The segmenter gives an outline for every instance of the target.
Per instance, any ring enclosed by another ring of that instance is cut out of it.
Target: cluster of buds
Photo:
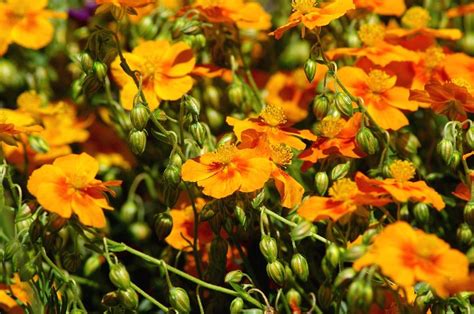
[[[115,263],[110,266],[109,278],[112,283],[118,290],[110,292],[103,297],[102,302],[103,305],[109,308],[113,308],[119,306],[127,310],[134,310],[138,307],[139,299],[138,295],[132,287],[130,277],[128,272],[123,264],[119,263]]]

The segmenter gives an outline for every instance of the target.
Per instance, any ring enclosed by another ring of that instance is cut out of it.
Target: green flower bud
[[[331,279],[332,279],[334,270],[335,270],[335,267],[333,267],[326,256],[325,255],[321,261],[321,268],[322,272],[326,278]]]
[[[155,118],[159,121],[166,121],[167,119],[166,111],[165,113],[162,109],[156,108],[152,113]]]
[[[334,167],[331,172],[331,179],[334,181],[338,180],[345,177],[348,173],[350,169],[350,163],[349,161],[343,164],[339,164]]]
[[[464,223],[458,227],[456,235],[457,235],[457,238],[460,243],[467,246],[471,244],[473,239],[473,236],[472,231],[468,224]]]
[[[243,90],[242,83],[238,82],[233,82],[229,87],[227,93],[228,93],[228,97],[231,103],[236,106],[240,106],[244,100],[244,95]]]
[[[172,186],[177,186],[181,181],[181,179],[180,168],[174,165],[170,164],[169,164],[164,171],[163,176],[164,182],[169,185]]]
[[[188,295],[184,289],[179,287],[174,287],[170,289],[169,294],[169,301],[172,307],[180,313],[189,313],[191,310],[190,301]]]
[[[107,76],[107,65],[102,62],[98,61],[95,61],[93,64],[93,72],[97,78],[99,82],[104,82],[104,81]]]
[[[471,150],[474,150],[474,126],[471,126],[466,133],[465,136],[466,143]]]
[[[193,115],[193,116],[197,118],[200,114],[201,106],[200,102],[194,97],[189,95],[185,95],[183,100],[185,105],[186,110]]]
[[[138,240],[139,241],[143,241],[149,238],[150,237],[152,232],[150,228],[147,223],[139,221],[135,222],[129,226],[129,230],[134,239]]]
[[[157,237],[160,241],[162,241],[171,233],[173,226],[173,220],[171,215],[167,212],[162,212],[157,215],[154,222],[154,230]]]
[[[124,265],[120,263],[116,263],[118,264],[113,264],[110,268],[109,277],[110,281],[118,288],[125,290],[129,288],[130,286],[130,277],[128,272]]]
[[[54,251],[58,251],[61,249],[63,242],[61,237],[55,232],[48,232],[43,235],[43,243],[44,247],[48,250]]]
[[[89,96],[97,92],[102,86],[101,82],[96,78],[96,76],[91,75],[87,75],[82,84],[82,90],[84,91],[85,95]]]
[[[203,146],[207,138],[207,133],[206,129],[202,123],[201,122],[197,122],[192,124],[191,124],[189,128],[190,132],[191,133],[193,137],[200,146]]]
[[[340,252],[340,250],[338,246],[334,244],[330,244],[327,249],[326,253],[326,257],[331,265],[334,267],[336,267],[339,263],[341,259]]]
[[[307,220],[303,220],[297,224],[297,226],[292,229],[291,234],[290,234],[293,241],[299,241],[311,235],[311,234],[314,230],[315,225],[314,227],[313,223]]]
[[[28,137],[28,142],[33,150],[39,153],[47,153],[50,149],[49,145],[48,144],[42,137],[38,136],[31,135],[29,136]]]
[[[317,68],[317,62],[310,58],[308,59],[307,59],[304,65],[304,70],[307,80],[311,83],[313,80],[315,76]]]
[[[362,290],[361,297],[361,302],[363,302],[363,306],[366,308],[371,305],[374,297],[374,292],[372,286],[368,283],[366,284],[365,284]]]
[[[222,223],[223,221],[222,216],[220,213],[216,213],[209,221],[209,224],[214,234],[220,234],[220,231],[222,227]]]
[[[354,278],[356,274],[356,271],[352,268],[346,268],[337,275],[334,282],[334,286],[337,287],[338,287],[348,282]]]
[[[349,287],[347,294],[347,300],[349,308],[352,312],[357,312],[357,310],[359,310],[362,305],[363,300],[362,299],[364,287],[364,283],[360,281],[354,281]]]
[[[101,303],[106,307],[114,307],[119,305],[120,303],[120,296],[118,292],[116,291],[111,291],[113,292],[109,292],[102,297]]]
[[[93,64],[94,62],[91,57],[87,52],[81,52],[78,57],[82,70],[86,73],[88,73],[91,69],[92,71]]]
[[[129,288],[125,290],[119,290],[119,296],[121,303],[126,309],[133,310],[137,308],[138,306],[139,298],[136,292],[131,288]]]
[[[276,260],[273,261],[268,264],[267,263],[266,269],[267,273],[272,280],[280,286],[284,284],[286,280],[286,273],[285,268],[282,263]]]
[[[446,163],[448,163],[454,152],[454,145],[452,141],[446,139],[442,139],[437,145],[437,152]]]
[[[241,314],[244,307],[244,302],[242,298],[238,297],[231,302],[230,307],[230,313],[233,314]]]
[[[346,94],[342,92],[339,92],[335,94],[335,99],[334,97],[336,107],[341,113],[350,118],[353,114],[353,110],[352,101],[350,97]]]
[[[224,282],[229,283],[229,282],[238,283],[241,281],[244,275],[242,271],[238,270],[234,270],[226,274],[225,279],[224,277]]]
[[[264,201],[265,199],[265,189],[263,189],[252,199],[251,204],[254,209],[258,209]]]
[[[131,122],[134,128],[139,131],[143,130],[146,126],[148,122],[149,118],[149,113],[147,108],[143,104],[139,103],[132,108],[130,115]]]
[[[35,219],[30,226],[29,229],[30,240],[34,243],[39,239],[43,231],[43,226],[40,220],[39,219]]]
[[[211,107],[207,107],[206,110],[206,114],[210,128],[213,130],[219,130],[223,125],[225,121],[225,118],[223,114],[217,110]]]
[[[344,255],[344,261],[348,261],[348,262],[357,260],[358,259],[364,255],[367,249],[368,248],[364,245],[354,245],[349,248],[346,251]]]
[[[313,105],[313,112],[315,116],[318,120],[321,120],[328,114],[329,110],[329,102],[328,98],[324,95],[319,95],[314,98]]]
[[[133,130],[131,130],[129,138],[129,142],[131,146],[132,152],[137,155],[141,155],[145,150],[147,141],[147,136],[145,131]]]
[[[413,209],[413,213],[416,220],[419,224],[427,224],[429,221],[430,216],[430,212],[428,204],[424,203],[417,203],[414,207]]]
[[[247,222],[247,217],[244,208],[243,209],[244,204],[240,203],[242,204],[237,203],[234,209],[234,213],[237,219],[242,227],[245,227]]]
[[[150,40],[154,39],[157,33],[158,29],[158,23],[155,23],[154,19],[153,18],[149,16],[144,16],[146,17],[141,18],[140,22],[138,23],[137,28],[138,37]]]
[[[402,220],[409,221],[410,219],[410,212],[407,204],[404,204],[400,209],[400,219]]]
[[[329,178],[326,172],[320,171],[322,172],[317,172],[314,179],[316,190],[317,191],[319,195],[323,196],[326,192],[328,188],[329,182]]]
[[[37,272],[37,268],[35,264],[32,262],[27,262],[26,264],[20,265],[19,270],[19,274],[21,282],[22,281],[28,281],[32,279]]]
[[[221,96],[219,89],[212,85],[207,85],[204,90],[203,97],[204,102],[212,107],[216,109],[220,108]]]
[[[200,221],[207,221],[209,220],[216,215],[215,207],[215,203],[213,202],[208,202],[203,208],[200,212]]]
[[[319,304],[322,309],[328,309],[330,306],[332,302],[332,298],[333,298],[331,287],[325,284],[322,284],[319,288],[317,292],[317,299]]]
[[[448,162],[449,167],[453,170],[457,169],[460,163],[462,158],[462,153],[456,150],[455,150],[452,155]]]
[[[123,205],[120,210],[119,215],[122,221],[126,223],[131,223],[134,219],[138,211],[137,205],[133,201],[129,200],[127,200]]]
[[[290,308],[299,308],[301,304],[301,298],[302,300],[301,294],[297,291],[295,289],[291,288],[286,294],[286,298],[288,303],[290,306]]]
[[[79,102],[79,98],[81,95],[83,90],[82,88],[84,80],[85,79],[77,79],[72,82],[71,93],[71,97],[75,102]]]
[[[356,137],[356,142],[359,148],[365,153],[369,155],[372,155],[376,153],[379,149],[379,143],[377,139],[370,130],[369,128],[363,127],[357,132]]]
[[[220,137],[219,141],[217,142],[216,147],[218,147],[222,146],[226,144],[234,143],[236,140],[236,138],[233,132],[229,133],[226,133]]]
[[[72,273],[76,272],[79,268],[81,264],[81,255],[77,252],[67,252],[67,251],[61,254],[61,261],[63,268]]]
[[[309,275],[309,269],[308,264],[306,258],[302,255],[298,253],[294,254],[291,260],[290,265],[291,263],[291,268],[298,278],[302,280],[302,281],[306,281]]]
[[[421,144],[418,139],[413,133],[409,132],[401,132],[403,131],[399,132],[395,139],[395,143],[398,150],[407,154],[411,155],[416,154],[418,149],[421,145]]]
[[[163,189],[165,204],[170,208],[172,208],[176,203],[178,199],[180,190],[175,187],[177,186],[168,185],[164,185],[164,189]]]
[[[470,201],[465,205],[464,210],[464,218],[465,222],[469,224],[470,226],[474,226],[474,201]]]
[[[84,275],[88,277],[100,267],[102,263],[102,259],[100,255],[96,254],[92,255],[86,260],[86,261],[84,265]]]
[[[266,235],[264,235],[261,240],[259,244],[260,251],[267,261],[271,263],[272,262],[276,260],[278,253],[278,249],[276,240],[270,236]]]
[[[474,264],[474,247],[470,247],[466,253],[466,257],[468,258],[469,264]]]

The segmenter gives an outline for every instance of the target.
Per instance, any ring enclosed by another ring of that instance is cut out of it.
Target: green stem
[[[156,306],[166,313],[169,311],[169,308],[162,304],[154,298],[148,294],[135,284],[132,282],[131,281],[131,286],[134,290],[140,294],[149,301]]]

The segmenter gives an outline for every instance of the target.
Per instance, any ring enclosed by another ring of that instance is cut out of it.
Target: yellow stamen
[[[462,87],[466,88],[469,93],[473,93],[474,91],[473,86],[468,81],[463,78],[455,78],[451,80],[452,83],[460,87]]]
[[[427,10],[423,8],[418,6],[414,6],[407,10],[403,17],[402,18],[402,24],[406,27],[412,29],[418,29],[427,27],[429,22],[430,22],[431,18],[428,11]]]
[[[440,65],[444,60],[445,59],[445,55],[442,48],[436,46],[432,46],[425,51],[425,55],[424,62],[426,67],[430,69],[433,69]]]
[[[233,159],[237,153],[238,149],[237,148],[234,144],[230,144],[228,143],[221,146],[214,152],[214,156],[217,161],[218,162],[224,164],[229,164]]]
[[[385,27],[381,24],[365,24],[360,27],[360,28],[358,32],[358,35],[361,40],[365,45],[369,46],[373,46],[377,44],[382,41],[383,41],[385,34]]]
[[[260,116],[268,125],[275,126],[281,125],[286,123],[287,119],[285,114],[283,110],[280,106],[273,105],[269,105],[268,104],[260,114]]]
[[[411,179],[415,176],[416,170],[412,163],[410,161],[404,160],[405,161],[399,160],[395,160],[395,161],[391,163],[390,167],[391,176],[396,180],[401,182],[405,182],[410,180]]]
[[[317,2],[316,0],[292,0],[292,6],[293,10],[301,13],[304,14],[311,12],[312,10],[315,6]]]
[[[283,165],[287,165],[291,164],[292,156],[293,158],[293,153],[290,147],[286,145],[282,144],[278,145],[271,145],[271,158],[276,164]]]
[[[353,195],[357,193],[358,189],[356,183],[353,181],[347,178],[343,178],[336,181],[329,190],[328,193],[331,197],[337,200],[344,201],[346,201],[350,199]]]
[[[390,76],[385,72],[381,70],[372,70],[369,74],[368,85],[371,91],[375,93],[381,93],[389,89],[393,84],[392,77]]]
[[[332,138],[336,137],[342,130],[344,127],[346,122],[344,119],[337,117],[331,116],[327,116],[318,124],[317,129],[318,133],[325,137]]]

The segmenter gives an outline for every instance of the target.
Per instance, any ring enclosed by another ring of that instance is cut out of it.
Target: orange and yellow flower
[[[302,139],[311,140],[316,140],[316,136],[308,130],[300,130],[289,127],[287,122],[287,118],[282,108],[272,104],[270,104],[265,107],[257,118],[250,118],[243,120],[239,120],[229,116],[226,120],[229,125],[233,126],[233,131],[240,142],[247,141],[246,137],[260,136],[264,136],[270,145],[276,145],[285,144],[293,148],[300,150],[304,149],[306,146]],[[254,138],[255,140],[259,138]]]
[[[428,186],[425,181],[409,181],[414,177],[416,170],[411,162],[407,161],[395,160],[389,167],[392,178],[388,178],[383,180],[371,179],[360,172],[357,173],[355,179],[359,189],[365,192],[370,192],[387,193],[391,195],[395,201],[404,203],[408,201],[421,202],[430,204],[438,210],[442,210],[445,206],[443,199],[436,191]]]
[[[17,140],[19,140],[18,136],[22,134],[26,134],[37,133],[44,129],[39,125],[36,122],[31,115],[13,110],[7,109],[0,109],[0,142],[10,145],[17,146]]]
[[[390,1],[382,0],[354,0],[356,8],[365,9],[371,12],[381,15],[390,15],[401,16],[405,12],[406,8],[405,1],[403,0],[394,0]]]
[[[326,219],[328,218],[334,221],[337,221],[347,215],[363,209],[368,206],[384,206],[392,201],[388,198],[384,197],[384,195],[379,193],[366,193],[360,190],[355,182],[347,178],[336,180],[328,191],[329,197],[314,196],[310,197],[304,201],[297,211],[300,216],[309,220],[316,221]]]
[[[53,18],[66,18],[66,14],[47,10],[48,0],[27,1],[19,0],[8,0],[0,3],[0,35],[0,56],[6,52],[10,44],[15,43],[23,47],[34,49],[39,49],[44,47],[50,43],[53,38],[54,32],[54,28],[50,20]]]
[[[447,13],[447,16],[451,18],[462,16],[474,13],[474,3],[469,4],[463,5],[449,9]]]
[[[132,70],[140,71],[142,83],[142,90],[149,104],[151,111],[157,108],[161,100],[177,100],[190,91],[193,85],[193,80],[190,74],[194,68],[195,64],[195,58],[191,49],[185,42],[179,42],[173,44],[165,40],[157,40],[153,41],[144,41],[132,50],[132,53],[123,53]],[[118,57],[112,64],[112,75],[121,88],[120,93],[121,102],[123,107],[128,110],[132,109],[134,97],[138,93],[138,89],[135,84],[132,78],[127,75],[120,66],[120,60]]]
[[[418,103],[408,101],[410,93],[408,89],[401,87],[395,86],[397,78],[396,76],[391,76],[381,70],[372,70],[367,74],[362,69],[353,67],[345,67],[338,70],[338,75],[346,88],[356,97],[361,97],[364,101],[368,112],[378,125],[385,129],[397,130],[404,126],[408,125],[408,120],[401,110],[415,111],[418,107]]]
[[[319,4],[317,0],[292,0],[293,13],[289,17],[288,22],[271,33],[276,39],[280,39],[284,33],[288,30],[295,27],[301,23],[304,25],[302,31],[303,35],[306,27],[311,31],[317,27],[326,26],[332,21],[339,18],[344,15],[350,10],[355,9],[355,6],[353,0],[333,0],[325,1]]]
[[[79,155],[72,154],[58,158],[50,165],[45,165],[33,172],[28,181],[28,189],[31,194],[36,197],[40,205],[46,210],[55,213],[64,218],[69,219],[74,213],[82,224],[94,227],[101,228],[105,227],[106,221],[103,209],[110,210],[114,210],[109,205],[105,193],[108,192],[114,195],[114,192],[109,187],[121,185],[121,181],[111,181],[103,182],[95,178],[99,168],[98,162],[92,157],[85,153]]]
[[[355,137],[361,125],[362,113],[356,113],[347,121],[340,117],[328,116],[324,118],[317,124],[316,129],[318,133],[318,139],[307,149],[300,154],[298,158],[304,161],[302,168],[305,171],[319,160],[335,155],[343,156],[351,158],[360,158],[364,156],[364,153],[358,149],[355,141]]]
[[[471,86],[474,86],[474,58],[464,53],[455,53],[451,54],[446,54],[445,61],[445,70],[451,80],[456,79],[463,79],[467,81]]]
[[[20,301],[23,305],[32,304],[34,293],[30,286],[27,282],[22,282],[18,274],[14,274],[12,281],[10,285],[0,283],[0,310],[5,311],[4,313],[18,314],[25,313],[20,305],[16,300]]]
[[[376,237],[368,252],[354,263],[354,268],[358,270],[370,265],[376,265],[380,267],[382,273],[390,278],[398,285],[403,288],[408,289],[418,282],[427,282],[441,296],[445,295],[445,282],[466,278],[468,274],[468,260],[466,256],[457,250],[450,248],[449,244],[440,239],[434,235],[424,233],[423,231],[413,229],[407,222],[397,222],[388,226]]]
[[[255,151],[250,149],[238,149],[235,145],[229,144],[225,144],[217,149],[217,151],[205,154],[197,158],[188,160],[183,164],[181,173],[183,181],[197,182],[198,186],[203,187],[203,193],[214,198],[223,198],[232,194],[238,191],[247,193],[255,191],[263,187],[265,183],[269,180],[273,167],[272,162],[267,158],[263,158],[255,154]]]

